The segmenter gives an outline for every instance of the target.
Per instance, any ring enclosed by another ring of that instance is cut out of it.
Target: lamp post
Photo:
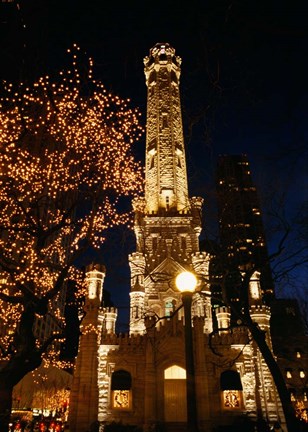
[[[186,389],[187,411],[187,430],[190,432],[198,432],[195,384],[194,361],[191,316],[192,297],[197,284],[197,279],[193,273],[185,271],[179,274],[176,278],[176,285],[182,296],[182,300],[184,308],[185,328],[185,350],[186,372]]]

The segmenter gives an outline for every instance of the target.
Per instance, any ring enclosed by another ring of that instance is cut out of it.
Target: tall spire
[[[175,55],[175,50],[168,44],[158,43],[150,51],[150,55],[144,59],[146,84],[148,89],[147,106],[146,174],[145,183],[145,198],[136,199],[133,204],[135,213],[135,230],[138,250],[130,255],[129,262],[131,273],[130,312],[130,334],[143,334],[147,331],[145,317],[154,315],[162,317],[168,315],[174,306],[178,307],[181,301],[181,296],[174,284],[174,279],[178,273],[189,269],[194,271],[201,279],[208,280],[209,255],[199,250],[199,237],[201,230],[201,210],[203,199],[199,197],[189,199],[180,102],[179,83],[181,59]],[[195,294],[194,299],[193,316],[204,317],[204,332],[212,332],[211,304],[208,284],[203,284],[202,290],[206,295]]]
[[[150,51],[150,55],[144,59],[146,83],[148,89],[147,104],[147,126],[146,149],[146,176],[145,197],[147,214],[156,214],[162,210],[169,212],[180,211],[188,209],[189,205],[185,153],[184,146],[179,88],[181,58],[175,55],[175,51],[169,44],[157,43]]]

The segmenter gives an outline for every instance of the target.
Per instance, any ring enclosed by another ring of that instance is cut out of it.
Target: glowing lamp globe
[[[194,292],[197,285],[197,279],[196,277],[193,273],[187,271],[180,273],[176,278],[175,282],[179,291],[183,293],[188,292]]]

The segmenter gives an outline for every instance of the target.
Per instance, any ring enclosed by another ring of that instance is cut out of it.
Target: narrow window
[[[290,399],[293,403],[294,402],[296,401],[296,394],[295,389],[291,388],[289,389]]]
[[[301,368],[299,372],[300,378],[304,379],[302,378],[305,378],[306,374],[305,376],[305,371],[302,369]]]
[[[150,169],[154,168],[154,155],[151,155],[150,158]]]
[[[115,371],[112,375],[111,382],[112,399],[111,402],[114,409],[126,410],[131,408],[131,377],[130,373],[124,370]]]
[[[182,250],[186,250],[186,238],[185,237],[181,237],[181,248]]]
[[[171,316],[174,311],[174,301],[172,300],[168,300],[167,302],[166,300],[165,307],[165,315],[167,316]]]
[[[222,393],[222,404],[224,409],[229,409],[231,410],[236,409],[240,409],[242,405],[242,386],[240,376],[236,371],[229,370],[222,372],[220,379],[220,385]]]
[[[179,154],[177,157],[177,166],[180,168],[182,168],[181,157]]]
[[[152,240],[152,245],[153,251],[156,251],[157,250],[158,240],[157,242],[157,237],[153,237]]]

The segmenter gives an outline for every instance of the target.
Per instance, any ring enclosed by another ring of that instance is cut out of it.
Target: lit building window
[[[130,406],[130,391],[128,390],[114,390],[113,393],[113,408],[128,409]]]
[[[308,389],[304,390],[303,397],[304,402],[307,402],[308,400],[308,390],[306,390]]]
[[[301,358],[301,353],[298,349],[298,351],[296,351],[296,358]]]
[[[220,379],[220,385],[222,393],[222,403],[223,409],[240,409],[242,406],[242,386],[240,376],[236,371],[231,370],[227,370],[222,373]]]
[[[286,372],[286,376],[288,379],[292,378],[292,373],[291,369],[287,369]]]
[[[224,391],[223,392],[223,404],[224,408],[228,409],[229,408],[240,408],[240,392],[237,390],[226,390]]]
[[[172,365],[172,366],[164,370],[164,378],[167,379],[186,379],[186,370],[176,365]]]
[[[112,409],[122,409],[126,410],[131,408],[132,404],[131,403],[131,377],[130,373],[124,370],[115,371],[112,375],[111,382],[111,392],[112,390],[111,399]]]
[[[165,303],[165,315],[167,316],[171,316],[175,308],[174,305],[174,300],[167,300]]]
[[[297,401],[296,400],[295,394],[295,390],[293,389],[289,389],[290,396],[290,400],[293,402]]]
[[[300,378],[305,378],[306,374],[305,376],[305,371],[302,369],[301,368],[299,372]]]

